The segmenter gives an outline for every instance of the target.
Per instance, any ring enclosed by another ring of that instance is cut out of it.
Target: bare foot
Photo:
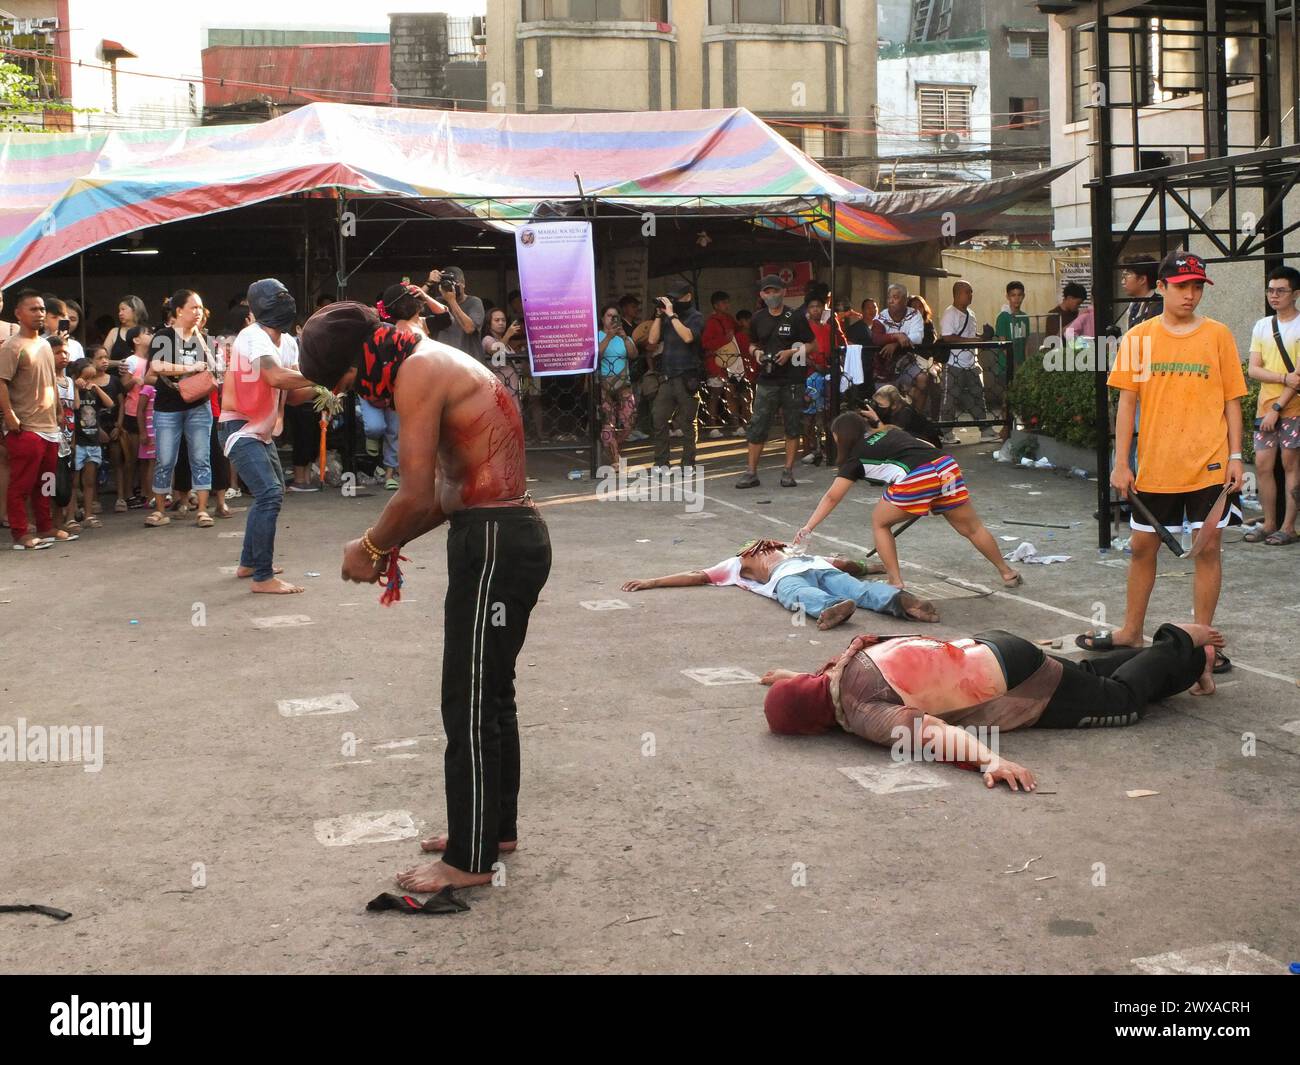
[[[271,594],[297,594],[306,591],[303,587],[293,585],[278,578],[274,578],[268,581],[253,581],[250,588],[254,593]]]
[[[245,579],[251,577],[255,572],[254,568],[241,566],[236,569],[236,576],[241,579]],[[273,569],[274,574],[280,574],[284,572],[283,568],[275,565]]]
[[[1192,695],[1197,696],[1213,695],[1216,690],[1213,674],[1213,667],[1215,659],[1215,647],[1211,644],[1205,644],[1204,649],[1206,660],[1205,669],[1198,680],[1189,690]],[[1192,626],[1179,626],[1188,629]],[[1195,626],[1199,628],[1209,628],[1204,626]]]
[[[427,853],[439,853],[445,851],[447,844],[447,836],[445,833],[430,837],[420,842],[420,849]],[[503,841],[498,844],[499,853],[513,853],[517,848],[517,841]]]
[[[398,885],[412,893],[436,893],[446,887],[461,888],[487,885],[492,882],[493,873],[473,874],[452,867],[441,861],[437,861],[414,867],[400,874],[395,878]]]
[[[924,622],[937,623],[940,619],[939,613],[932,602],[920,598],[909,592],[903,591],[899,595],[898,603],[902,607],[907,618]]]
[[[1222,634],[1211,626],[1194,623],[1184,623],[1175,625],[1188,633],[1196,647],[1222,647],[1226,645],[1226,641]]]
[[[852,600],[845,599],[833,604],[822,611],[817,623],[818,629],[824,631],[839,625],[852,616],[856,609],[856,603]]]

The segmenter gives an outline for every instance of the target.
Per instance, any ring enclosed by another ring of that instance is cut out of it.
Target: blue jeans
[[[250,437],[242,437],[230,450],[229,457],[233,467],[253,495],[254,500],[248,515],[240,561],[241,567],[252,568],[254,581],[268,581],[274,577],[273,559],[277,520],[284,494],[284,474],[275,446]],[[219,424],[219,436],[223,451],[230,436],[245,425],[245,421],[230,421]]]
[[[375,407],[362,398],[358,398],[358,406],[362,419],[364,434],[368,439],[383,439],[382,461],[384,466],[390,470],[398,469],[398,453],[399,419],[397,412],[391,407],[387,408]]]
[[[783,606],[794,612],[801,606],[808,617],[818,618],[830,604],[844,600],[853,600],[859,607],[899,617],[905,616],[897,601],[900,594],[899,589],[883,582],[859,580],[837,569],[812,569],[780,579],[775,588],[776,597]]]
[[[157,494],[166,494],[172,490],[172,479],[179,452],[182,434],[186,440],[191,474],[191,488],[195,491],[210,491],[212,486],[210,452],[212,421],[211,407],[206,403],[187,410],[170,412],[154,410],[154,425],[157,455],[152,490]]]

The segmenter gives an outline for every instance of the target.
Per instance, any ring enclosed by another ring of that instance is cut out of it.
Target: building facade
[[[869,171],[874,155],[876,4],[844,0],[488,0],[488,109],[513,112],[646,111],[677,109],[744,107],[760,115],[803,150],[859,181]]]

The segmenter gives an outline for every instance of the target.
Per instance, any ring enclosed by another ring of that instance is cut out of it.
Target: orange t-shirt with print
[[[1224,484],[1229,451],[1225,404],[1248,393],[1243,371],[1231,331],[1220,322],[1205,317],[1194,330],[1181,336],[1170,331],[1158,315],[1125,332],[1107,382],[1112,387],[1136,393],[1140,404],[1140,425],[1136,487],[1141,492],[1168,493],[1186,492]]]

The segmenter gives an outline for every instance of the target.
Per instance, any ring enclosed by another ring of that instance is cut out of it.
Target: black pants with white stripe
[[[1164,623],[1156,632],[1152,646],[1145,648],[1122,648],[1087,659],[1076,661],[1054,655],[1064,666],[1062,680],[1035,726],[1049,728],[1080,728],[1134,724],[1140,720],[1149,703],[1186,691],[1203,673],[1206,663],[1205,650],[1195,647],[1190,636],[1183,629]]]
[[[443,860],[457,869],[477,873],[489,872],[497,859],[499,843],[517,839],[517,801],[520,779],[520,752],[514,680],[516,659],[525,641],[529,617],[550,572],[551,550],[547,527],[535,507],[472,508],[453,514],[448,537],[448,583],[444,608],[444,639],[441,713],[447,740],[445,762],[448,844]]]

